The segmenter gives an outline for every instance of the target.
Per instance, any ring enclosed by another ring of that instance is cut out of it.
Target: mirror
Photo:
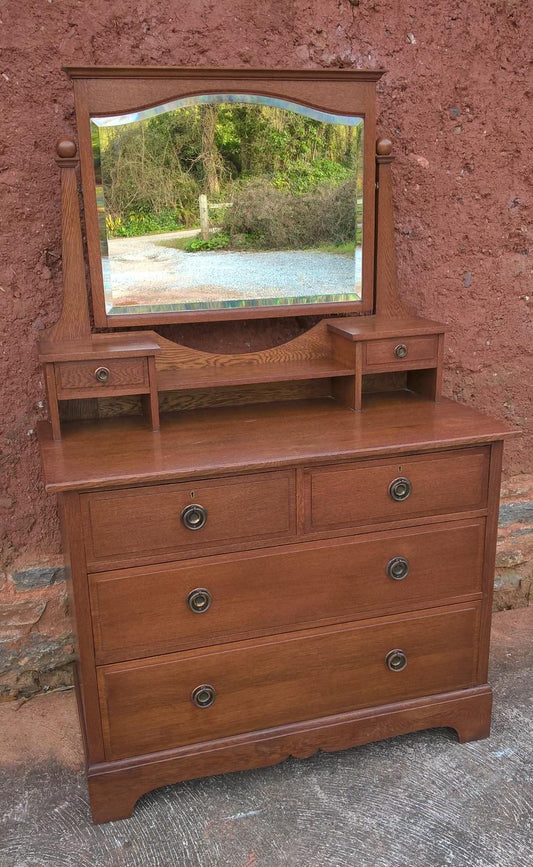
[[[206,93],[177,99],[136,112],[91,117],[90,123],[106,316],[177,313],[184,311],[239,310],[361,301],[362,295],[362,271],[364,132],[363,116],[336,114],[280,98],[244,93]]]

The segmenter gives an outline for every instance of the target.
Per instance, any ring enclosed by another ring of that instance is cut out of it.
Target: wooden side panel
[[[308,532],[368,524],[375,521],[398,520],[487,508],[487,500],[489,465],[489,448],[476,448],[439,454],[414,456],[383,462],[362,462],[358,464],[318,468],[307,472],[307,528]],[[390,485],[397,478],[407,479],[412,486],[410,495],[403,501],[394,501],[389,494]]]
[[[484,544],[484,518],[423,527],[291,546],[246,554],[203,558],[180,563],[91,574],[90,587],[97,660],[100,664],[170,652],[284,630],[298,629],[333,620],[337,622],[453,602],[480,594]],[[207,590],[211,597],[210,607],[198,614],[187,605],[189,594],[198,589]],[[408,575],[399,581],[386,574],[389,561],[400,556],[408,561]]]
[[[79,655],[77,666],[77,683],[78,705],[82,712],[81,721],[88,762],[98,762],[104,759],[96,676],[94,647],[92,630],[88,582],[86,572],[85,557],[79,501],[79,496],[73,492],[59,496],[59,505],[63,546],[66,563],[69,569],[69,577],[68,584],[71,606],[74,617]]]
[[[106,667],[98,670],[107,759],[116,759],[295,722],[387,702],[406,700],[432,693],[470,687],[475,684],[477,663],[476,645],[479,626],[479,606],[471,605],[376,621],[364,625],[338,627],[237,644]],[[199,685],[211,685],[217,695],[211,707],[198,708],[190,698]],[[389,671],[385,658],[394,649],[401,649],[407,657],[407,666],[401,671]]]
[[[491,461],[489,483],[489,505],[486,526],[485,549],[485,557],[483,567],[483,586],[484,594],[481,615],[480,645],[478,678],[487,679],[489,664],[489,653],[495,566],[496,546],[498,528],[503,442],[496,442],[491,447]]]

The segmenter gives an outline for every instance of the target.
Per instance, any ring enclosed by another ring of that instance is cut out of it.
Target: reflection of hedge
[[[227,211],[222,228],[233,242],[240,236],[245,236],[259,247],[266,249],[292,249],[312,247],[324,244],[340,244],[354,241],[356,230],[356,195],[354,179],[351,178],[338,186],[322,185],[304,194],[292,194],[277,189],[262,180],[252,181],[233,191],[233,207]]]

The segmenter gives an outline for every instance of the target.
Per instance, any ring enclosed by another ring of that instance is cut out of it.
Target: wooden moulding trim
[[[332,319],[327,322],[328,331],[338,334],[350,341],[356,342],[395,337],[443,333],[447,327],[435,321],[412,317],[387,317],[375,315],[362,317],[347,317],[343,319]]]
[[[332,752],[399,735],[436,727],[454,728],[461,742],[488,737],[492,702],[492,689],[486,684],[458,691],[391,704],[260,731],[125,760],[88,765],[88,780],[94,822],[103,822],[130,816],[136,801],[141,795],[152,789],[189,779],[274,765],[292,756],[300,759],[307,758],[319,751]]]
[[[207,367],[197,370],[183,368],[158,375],[159,391],[187,390],[201,388],[210,388],[233,385],[304,380],[337,377],[353,376],[354,370],[334,361],[317,359],[298,362],[286,362],[278,364],[234,365],[226,367]]]
[[[387,71],[383,69],[368,70],[352,69],[305,69],[227,68],[198,67],[194,68],[163,66],[116,66],[112,67],[100,66],[63,66],[62,70],[68,74],[71,79],[104,78],[183,78],[191,80],[211,78],[220,80],[238,78],[256,80],[268,79],[289,80],[313,80],[317,79],[337,81],[362,81],[377,82]]]
[[[102,358],[111,358],[120,357],[127,358],[153,356],[160,352],[161,348],[153,332],[136,332],[121,334],[98,334],[76,340],[59,342],[48,340],[46,336],[38,341],[39,359],[42,363],[51,362],[81,361]]]
[[[192,322],[203,322],[226,321],[323,315],[328,316],[339,314],[370,313],[372,309],[372,299],[370,291],[368,299],[350,302],[337,302],[314,304],[300,304],[281,306],[196,310],[172,312],[133,314],[106,315],[104,327],[115,328],[154,325],[180,324]]]

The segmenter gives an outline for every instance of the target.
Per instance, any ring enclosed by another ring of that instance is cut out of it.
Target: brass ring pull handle
[[[390,559],[386,567],[386,573],[388,577],[396,581],[403,580],[409,574],[409,563],[406,558],[399,556]]]
[[[407,664],[407,658],[405,652],[399,649],[394,649],[389,652],[386,657],[386,664],[389,670],[395,672],[403,671]]]
[[[393,480],[389,486],[389,494],[392,500],[399,502],[406,500],[412,492],[412,483],[406,478],[401,477]]]
[[[199,530],[205,525],[207,518],[207,510],[202,506],[198,504],[192,504],[187,506],[182,510],[181,517],[181,521],[186,528],[190,530]]]
[[[214,703],[216,696],[215,688],[208,684],[198,686],[194,689],[191,695],[191,702],[197,707],[202,709],[210,707]]]
[[[395,358],[402,359],[406,357],[408,353],[408,349],[406,344],[400,343],[395,347],[394,352]]]
[[[187,604],[190,610],[194,613],[204,613],[210,608],[212,601],[212,597],[209,591],[203,588],[197,588],[190,592],[187,598]]]
[[[108,382],[110,377],[110,370],[106,367],[102,366],[97,368],[94,372],[94,376],[97,382],[104,384]]]

